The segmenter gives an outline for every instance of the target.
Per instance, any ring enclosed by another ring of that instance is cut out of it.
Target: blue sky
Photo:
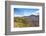
[[[15,17],[20,16],[28,16],[34,14],[39,14],[38,10],[39,12],[39,9],[27,8],[14,8],[14,16],[17,16]]]

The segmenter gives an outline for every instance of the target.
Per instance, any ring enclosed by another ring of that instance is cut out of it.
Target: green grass
[[[13,23],[15,24],[14,27],[31,27],[33,25],[29,24],[26,24],[17,22]]]
[[[14,27],[31,27],[33,25],[31,24],[27,24],[26,20],[28,19],[25,18],[14,18]]]

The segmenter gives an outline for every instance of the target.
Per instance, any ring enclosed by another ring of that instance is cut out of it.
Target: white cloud
[[[14,15],[14,17],[23,17],[25,15]]]
[[[31,14],[35,15],[39,15],[39,14],[38,10],[37,12]]]
[[[25,15],[14,15],[14,17],[18,17],[29,16],[28,14],[23,14]],[[32,15],[39,15],[39,12],[37,11],[34,13],[29,13],[30,15],[34,14]]]

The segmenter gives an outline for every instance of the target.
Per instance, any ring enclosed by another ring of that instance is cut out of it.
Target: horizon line
[[[16,16],[13,17],[23,17],[25,16],[18,15]],[[30,16],[31,16],[31,15],[27,15]],[[35,14],[31,14],[33,15]],[[37,16],[36,14],[35,16]],[[39,14],[38,13],[38,15],[39,15]]]

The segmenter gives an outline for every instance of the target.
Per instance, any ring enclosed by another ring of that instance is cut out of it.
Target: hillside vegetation
[[[32,27],[32,24],[27,22],[28,19],[27,18],[19,17],[14,17],[14,27]],[[31,20],[31,19],[30,18],[30,20]]]

